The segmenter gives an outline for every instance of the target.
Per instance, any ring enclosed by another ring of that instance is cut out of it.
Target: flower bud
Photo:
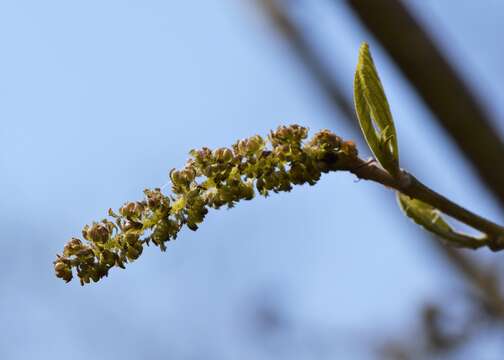
[[[182,185],[183,183],[183,178],[181,173],[175,169],[172,169],[169,174],[169,176],[173,185]]]
[[[187,225],[190,229],[194,231],[198,228],[197,224],[201,223],[208,212],[208,210],[206,207],[207,203],[200,195],[190,200],[191,202],[188,207],[187,214]]]
[[[73,277],[70,265],[69,265],[65,262],[62,260],[58,260],[54,262],[54,266],[55,272],[57,277],[61,278],[66,281],[64,282],[69,282],[72,278]]]
[[[82,249],[75,253],[75,256],[82,259],[90,259],[94,258],[94,253],[90,246],[84,245]],[[94,260],[89,260],[92,261]]]
[[[137,222],[127,220],[129,221],[124,222],[124,223],[122,226],[122,230],[123,232],[127,232],[131,230],[138,230],[142,229],[142,223]]]
[[[267,191],[265,194],[265,182],[263,178],[258,178],[256,182],[256,187],[260,194],[263,195],[267,194]]]
[[[144,206],[142,203],[138,202],[129,202],[125,204],[119,209],[120,214],[125,217],[130,218],[139,218],[141,217],[144,210]]]
[[[109,240],[112,230],[108,222],[102,222],[100,223],[95,223],[90,227],[86,225],[83,230],[83,234],[84,238],[90,241],[98,243],[103,243]]]
[[[195,170],[191,167],[185,167],[185,168],[181,170],[177,170],[173,169],[170,173],[170,177],[174,186],[177,186],[188,187],[191,182],[195,179],[196,175],[196,174]]]
[[[134,244],[138,243],[139,239],[139,234],[134,232],[126,232],[123,236],[126,243],[130,245],[134,245]]]
[[[64,250],[63,252],[64,256],[70,256],[74,255],[84,248],[85,247],[82,243],[80,239],[74,238],[73,238],[64,246]]]
[[[206,163],[210,161],[211,161],[211,157],[212,153],[210,149],[206,147],[201,148],[203,149],[197,149],[199,150],[194,149],[189,152],[190,154],[198,164]]]
[[[215,150],[214,150],[212,154],[216,161],[223,163],[227,163],[231,161],[233,158],[233,154],[231,150],[227,148],[219,148]]]
[[[257,154],[261,151],[262,151],[265,145],[265,143],[262,137],[258,135],[254,135],[248,139],[247,148],[247,150],[249,154]]]
[[[245,156],[247,155],[247,151],[248,145],[247,147],[248,140],[246,139],[242,139],[244,140],[240,140],[235,144],[233,145],[233,149],[235,153],[235,155],[240,156]]]
[[[354,142],[352,141],[344,141],[341,146],[341,151],[347,155],[353,157],[357,157],[358,155],[358,150]]]
[[[100,262],[109,268],[115,265],[118,257],[115,253],[109,250],[103,250],[101,254]]]
[[[137,259],[141,254],[143,250],[143,248],[140,243],[136,246],[128,246],[127,255],[128,260],[132,261]]]
[[[292,147],[299,147],[303,139],[307,137],[308,130],[304,127],[297,125],[291,125],[289,126],[279,126],[276,131],[271,131],[269,137],[273,147],[280,145],[289,145]]]
[[[154,211],[162,207],[164,208],[168,208],[170,203],[170,201],[168,197],[163,195],[160,189],[156,188],[157,189],[151,190],[147,189],[143,191],[146,197],[147,206],[152,210]]]
[[[157,223],[151,236],[151,238],[155,245],[159,246],[162,251],[166,250],[165,242],[170,240],[171,237],[175,237],[177,232],[179,228],[178,224],[174,221],[170,219],[162,219]]]
[[[325,129],[316,133],[307,145],[320,148],[324,150],[339,150],[342,143],[342,139],[330,131]]]
[[[251,181],[245,182],[241,190],[241,197],[246,200],[250,200],[253,199],[254,195],[254,191],[253,182]]]

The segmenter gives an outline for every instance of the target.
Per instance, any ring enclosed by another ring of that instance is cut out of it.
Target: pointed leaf
[[[456,245],[472,248],[477,248],[485,245],[484,238],[480,239],[454,231],[450,225],[443,219],[439,210],[419,200],[411,198],[410,197],[399,192],[397,192],[397,199],[400,207],[408,217],[410,217],[413,221],[427,230]]]
[[[360,46],[359,58],[354,81],[354,99],[355,107],[360,126],[367,142],[374,155],[383,168],[387,170],[391,175],[396,176],[399,171],[398,149],[396,133],[388,102],[369,50],[367,42]]]

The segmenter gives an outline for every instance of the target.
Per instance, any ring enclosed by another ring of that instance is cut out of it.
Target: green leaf
[[[397,191],[397,199],[400,207],[408,217],[410,217],[413,221],[427,230],[456,245],[475,249],[486,245],[485,238],[477,238],[454,231],[450,225],[442,218],[440,211],[430,205],[401,193]]]
[[[355,107],[360,126],[368,145],[381,166],[393,176],[397,176],[399,172],[399,163],[397,137],[389,105],[382,85],[377,72],[367,43],[363,43],[360,49],[358,62],[354,80],[354,99]]]

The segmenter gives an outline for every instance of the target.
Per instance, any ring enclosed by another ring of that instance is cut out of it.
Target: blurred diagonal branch
[[[298,25],[288,16],[286,9],[274,0],[257,0],[278,31],[282,35],[313,78],[317,85],[335,108],[343,114],[343,118],[354,125],[354,129],[357,131],[357,124],[352,102],[344,93],[337,81],[334,78],[334,74],[325,67],[323,63],[313,50],[312,45]]]
[[[480,176],[483,181],[504,207],[504,171],[496,171],[496,167],[504,161],[504,143],[493,127],[491,118],[436,45],[404,5],[398,0],[367,1],[363,0],[347,0],[349,7],[353,9],[360,20],[382,45],[448,134],[452,138]]]

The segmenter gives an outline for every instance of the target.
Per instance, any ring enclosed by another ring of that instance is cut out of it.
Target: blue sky
[[[264,134],[281,124],[298,123],[313,130],[329,128],[347,138],[354,136],[320,98],[309,78],[252,2],[211,0],[203,2],[139,1],[4,1],[0,3],[0,118],[0,171],[2,178],[0,211],[2,230],[0,317],[0,359],[108,359],[112,358],[191,359],[263,359],[300,356],[304,359],[366,356],[361,349],[378,334],[392,335],[416,318],[418,307],[427,299],[456,293],[451,273],[429,249],[410,221],[398,215],[393,193],[342,173],[326,175],[315,187],[297,187],[290,193],[255,199],[230,210],[211,211],[198,232],[183,231],[165,254],[152,247],[125,271],[114,271],[101,283],[81,288],[76,281],[68,285],[54,278],[51,263],[68,238],[79,234],[83,225],[106,215],[107,209],[142,197],[142,189],[164,185],[170,168],[183,166],[190,148],[225,146],[255,133]],[[341,4],[313,3],[302,19],[319,18],[310,31],[320,40],[321,50],[350,93],[359,42],[369,41],[396,120],[401,155],[409,169],[431,186],[472,209],[498,221],[502,216],[452,145],[448,143],[384,53]],[[499,120],[504,113],[504,90],[500,69],[504,55],[498,45],[502,5],[493,0],[481,5],[462,0],[455,12],[452,2],[412,1],[413,6],[473,86],[483,93],[484,100]],[[287,333],[261,337],[250,331],[257,306],[263,302],[278,310],[289,326]],[[326,349],[324,355],[316,354],[315,349]],[[502,120],[496,126],[504,130]]]

